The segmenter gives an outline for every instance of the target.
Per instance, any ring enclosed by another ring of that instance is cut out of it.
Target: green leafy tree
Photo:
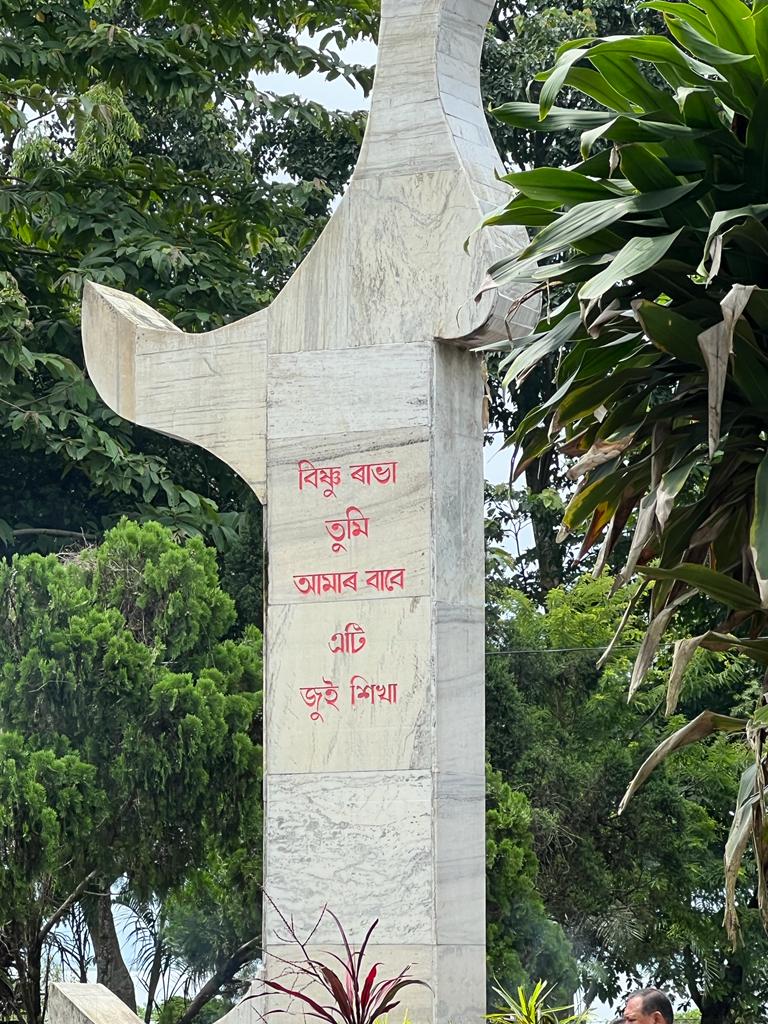
[[[47,550],[100,533],[122,515],[160,520],[186,536],[202,533],[222,547],[232,541],[246,486],[214,459],[126,424],[104,407],[84,373],[79,332],[79,296],[86,278],[139,294],[186,330],[207,330],[256,310],[271,299],[324,225],[332,199],[348,177],[361,134],[361,117],[329,114],[322,107],[259,91],[253,73],[280,70],[345,77],[367,89],[370,70],[346,64],[333,46],[376,29],[376,11],[366,0],[343,5],[327,0],[311,5],[241,2],[207,5],[204,17],[195,5],[137,0],[57,0],[38,9],[15,0],[0,2],[0,287],[0,447],[3,466],[0,489],[0,540],[14,550]]]
[[[102,544],[73,556],[18,556],[0,567],[0,737],[6,749],[0,761],[4,852],[2,885],[10,887],[0,923],[2,1009],[18,1013],[30,1024],[41,1021],[40,985],[45,937],[77,900],[84,909],[100,979],[130,1004],[134,1001],[132,985],[117,942],[110,892],[117,880],[140,898],[169,898],[168,920],[182,913],[186,886],[204,887],[199,878],[217,878],[219,886],[260,875],[260,778],[261,636],[252,628],[238,641],[224,639],[235,617],[233,601],[219,588],[214,551],[195,538],[181,547],[161,525],[124,522],[106,535]],[[237,904],[220,907],[220,918],[233,911],[208,959],[209,970],[221,969],[241,945],[259,933],[260,905],[252,884],[243,886]]]
[[[489,767],[487,776],[486,847],[487,890],[488,1002],[491,1007],[499,1006],[498,985],[509,989],[530,985],[534,978],[545,977],[564,999],[570,999],[578,984],[578,970],[569,943],[560,926],[548,915],[537,887],[539,866],[534,848],[531,806],[524,793],[511,787],[499,772]]]
[[[623,791],[639,760],[684,720],[679,714],[667,725],[661,716],[664,700],[664,663],[650,675],[649,684],[629,706],[625,697],[632,659],[644,633],[639,615],[629,618],[622,647],[601,671],[595,665],[598,654],[608,644],[624,606],[622,594],[611,595],[612,581],[608,577],[550,591],[545,612],[522,594],[499,588],[488,615],[487,736],[489,758],[505,783],[529,802],[538,893],[548,918],[561,925],[578,963],[587,999],[617,1000],[628,985],[637,987],[651,978],[700,1008],[707,1022],[753,1021],[768,997],[765,963],[768,946],[755,908],[744,913],[745,943],[733,951],[722,928],[722,850],[739,772],[746,762],[744,749],[722,737],[706,747],[691,747],[654,777],[620,817],[616,812]],[[750,665],[732,656],[701,651],[693,665],[682,709],[686,717],[713,703],[725,713],[738,714],[743,697],[759,685]],[[749,901],[750,889],[742,880],[739,895]],[[550,969],[532,975],[557,980]]]
[[[516,428],[524,460],[553,447],[580,458],[571,471],[581,481],[563,516],[568,529],[586,527],[585,550],[605,533],[601,565],[632,516],[634,531],[620,580],[642,573],[652,621],[631,674],[630,694],[641,686],[665,632],[689,600],[698,600],[697,637],[677,646],[670,676],[668,712],[675,710],[687,666],[696,648],[731,649],[766,663],[767,586],[765,508],[766,460],[763,374],[767,365],[764,226],[766,185],[763,163],[767,25],[762,7],[731,0],[722,8],[703,2],[662,9],[669,35],[585,40],[564,46],[545,80],[538,105],[510,103],[496,112],[509,125],[581,132],[582,163],[570,170],[543,168],[508,176],[518,192],[500,220],[540,228],[530,245],[492,270],[496,281],[523,279],[539,290],[560,282],[566,296],[508,359],[508,379],[517,379],[547,354],[560,353],[556,396],[533,409]],[[735,889],[744,853],[752,842],[759,881],[753,895],[768,923],[768,855],[765,838],[765,697],[741,717],[705,711],[648,762],[633,791],[663,754],[716,731],[746,733],[754,761],[744,772],[726,856],[727,926],[736,939]],[[555,102],[564,87],[586,90],[600,104],[597,110],[562,110]],[[653,83],[639,71],[648,64],[655,68]]]
[[[492,108],[508,101],[525,102],[537,97],[541,88],[540,71],[551,64],[557,50],[566,40],[583,36],[610,36],[637,31],[646,32],[661,24],[659,16],[641,3],[617,3],[613,0],[597,0],[593,3],[497,3],[483,53],[483,96]],[[562,506],[551,495],[565,495],[574,488],[555,452],[547,450],[526,461],[512,492],[514,532],[522,543],[517,545],[515,585],[541,603],[549,590],[573,580],[572,552],[556,539],[562,520]],[[499,368],[499,358],[488,355],[490,410],[493,431],[509,438],[526,415],[553,394],[557,355],[547,355],[523,378],[510,385]],[[534,132],[491,118],[490,128],[506,166],[515,171],[543,165],[566,166],[579,160],[578,138],[556,130]],[[560,105],[588,110],[596,105],[592,95],[567,86],[559,95]]]

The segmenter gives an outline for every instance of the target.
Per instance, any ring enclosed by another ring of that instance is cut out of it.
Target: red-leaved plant
[[[364,971],[364,955],[370,939],[378,923],[378,919],[371,924],[358,951],[354,951],[338,917],[326,907],[306,941],[299,938],[292,923],[277,911],[289,933],[289,941],[301,950],[302,960],[288,961],[270,954],[273,959],[283,964],[284,968],[277,978],[262,980],[267,989],[285,994],[304,1003],[304,1017],[316,1018],[328,1024],[371,1024],[398,1006],[400,1001],[396,997],[406,986],[419,985],[430,988],[425,982],[409,976],[410,964],[402,969],[396,976],[377,979],[381,963],[374,963]],[[323,955],[340,966],[335,970],[309,954],[308,944],[325,914],[332,918],[339,932],[345,952],[344,958],[326,951]],[[315,989],[312,996],[297,986],[304,982],[304,988]],[[296,979],[292,985],[281,983],[288,976]],[[267,1014],[285,1012],[275,1008]]]

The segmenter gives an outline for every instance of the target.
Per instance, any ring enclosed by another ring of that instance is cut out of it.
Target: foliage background
[[[352,168],[364,125],[364,114],[341,114],[295,98],[260,92],[250,71],[342,74],[368,88],[371,69],[346,66],[331,44],[375,36],[377,11],[369,4],[213,2],[201,13],[191,4],[53,2],[36,6],[0,1],[0,127],[3,133],[0,226],[0,536],[7,554],[63,550],[62,562],[30,562],[25,581],[78,575],[76,550],[98,541],[122,517],[168,525],[174,538],[200,537],[217,548],[217,568],[197,545],[173,558],[202,560],[206,595],[228,592],[213,640],[175,656],[185,698],[196,703],[202,678],[223,701],[247,694],[252,722],[238,733],[256,748],[260,740],[255,626],[261,625],[261,510],[236,477],[206,454],[130,426],[105,410],[84,374],[79,335],[79,298],[86,277],[136,293],[187,330],[203,330],[247,314],[269,301],[315,239]],[[623,698],[641,623],[632,620],[623,649],[602,673],[595,669],[594,649],[604,647],[621,609],[602,583],[579,585],[570,547],[555,542],[569,490],[559,461],[542,452],[527,468],[511,502],[506,487],[488,494],[488,925],[490,966],[507,987],[545,976],[568,1000],[580,980],[589,999],[618,997],[628,984],[653,979],[699,1005],[729,1002],[735,1012],[717,1024],[749,1022],[766,1002],[765,943],[755,919],[745,921],[749,942],[734,959],[720,929],[720,863],[725,815],[741,754],[723,741],[686,753],[655,777],[624,819],[614,817],[619,795],[644,755],[683,718],[662,721],[660,703],[664,656],[638,703],[628,709]],[[130,945],[147,991],[146,1014],[170,1024],[224,1013],[257,952],[260,813],[256,800],[219,835],[208,827],[198,757],[206,745],[189,742],[181,761],[190,777],[181,785],[198,829],[179,819],[174,801],[154,805],[156,838],[185,828],[177,862],[161,863],[116,830],[113,861],[99,864],[101,894],[132,922]],[[22,821],[40,840],[34,858],[22,842],[12,893],[27,931],[4,940],[17,958],[31,947],[42,971],[87,974],[95,957],[83,903],[38,951],[33,943],[62,894],[85,878],[107,800],[119,783],[107,746],[81,757],[83,707],[57,732],[38,728],[35,673],[21,678],[10,648],[2,660],[9,689],[2,828]],[[488,102],[523,101],[565,37],[650,30],[660,23],[654,13],[602,0],[593,4],[497,4],[484,50],[483,87]],[[700,651],[692,663],[681,713],[690,716],[708,704],[736,713],[757,682],[737,660]],[[492,429],[508,436],[535,405],[552,395],[553,359],[512,390],[491,358]],[[574,137],[492,123],[505,162],[516,170],[577,159]],[[55,627],[33,600],[26,611],[60,647],[26,653],[47,662],[99,635],[96,628]],[[19,962],[0,963],[0,998],[18,1014]],[[136,742],[146,784],[174,770]],[[151,677],[137,671],[119,682],[143,710]],[[109,716],[114,694],[106,687],[90,691],[89,715]],[[92,612],[120,635],[120,594]],[[28,1024],[42,1016],[34,975],[23,986]],[[595,104],[567,87],[560,102],[589,108]],[[521,551],[509,562],[509,530],[521,537]],[[214,998],[203,1006],[189,1000],[208,985]],[[134,539],[129,562],[142,564],[141,544]],[[76,706],[85,677],[65,694]],[[171,542],[166,534],[148,533],[161,548]],[[128,644],[139,666],[148,655]],[[243,659],[251,666],[241,691]]]

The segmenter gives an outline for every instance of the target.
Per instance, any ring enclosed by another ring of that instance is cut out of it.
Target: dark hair
[[[673,1024],[674,1020],[674,1016],[672,1006],[668,997],[663,991],[653,987],[648,987],[633,992],[628,996],[627,1003],[632,999],[639,998],[642,1000],[642,1009],[645,1014],[651,1014],[658,1011],[662,1016],[667,1024]]]

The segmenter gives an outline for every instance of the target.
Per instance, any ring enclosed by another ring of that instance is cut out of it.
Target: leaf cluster
[[[768,382],[768,246],[765,163],[768,30],[764,5],[706,0],[671,5],[661,1],[644,5],[663,14],[668,34],[586,38],[562,45],[552,68],[544,74],[539,104],[504,103],[495,115],[518,128],[575,132],[580,136],[581,162],[567,169],[544,167],[507,176],[518,194],[487,223],[523,224],[537,231],[529,245],[490,270],[493,285],[517,281],[529,295],[561,287],[565,297],[507,357],[507,380],[521,381],[545,356],[558,355],[556,390],[525,417],[514,434],[520,449],[518,472],[550,447],[575,460],[569,474],[580,482],[562,517],[566,530],[586,529],[582,555],[604,536],[596,570],[601,571],[628,522],[635,526],[620,583],[640,571],[649,582],[651,622],[634,665],[630,694],[642,684],[666,630],[682,606],[697,595],[708,597],[709,630],[676,646],[667,711],[674,711],[686,666],[698,647],[736,650],[767,664],[768,585],[764,491],[768,477],[764,399]],[[754,837],[760,879],[759,900],[768,921],[762,818],[764,789],[763,769],[736,816]],[[598,109],[569,110],[555,104],[566,86],[591,97]],[[728,860],[729,878],[737,871],[746,843],[744,831],[736,831]],[[761,711],[748,727],[757,765],[763,765]],[[726,920],[733,934],[735,925],[732,903]]]
[[[142,900],[175,892],[174,921],[183,915],[185,885],[201,892],[216,879],[238,887],[259,869],[249,851],[261,847],[261,637],[252,627],[240,641],[224,639],[235,616],[233,601],[220,589],[214,551],[195,538],[179,546],[166,527],[125,521],[108,533],[102,545],[67,556],[22,555],[0,566],[0,843],[4,860],[0,880],[0,971],[14,980],[1,1005],[17,1009],[17,992],[32,1020],[39,991],[40,942],[31,942],[45,916],[94,874],[106,888],[118,877]],[[253,877],[241,890],[237,914],[221,925],[219,947],[212,929],[209,963],[234,931],[259,924]]]
[[[234,541],[236,521],[228,512],[241,506],[246,487],[214,459],[202,455],[193,488],[184,474],[179,442],[155,437],[120,420],[104,407],[84,373],[79,332],[79,296],[86,279],[125,289],[145,299],[185,330],[207,330],[250,313],[269,302],[321,230],[334,196],[348,176],[360,138],[361,116],[329,114],[321,106],[258,89],[253,72],[285,71],[345,78],[367,91],[371,70],[344,62],[338,44],[376,31],[377,10],[365,2],[342,6],[326,0],[311,6],[256,2],[197,5],[58,0],[38,10],[13,0],[0,4],[0,272],[2,284],[0,364],[0,448],[58,500],[35,502],[33,494],[0,488],[0,541],[12,550],[47,549],[80,532],[96,536],[124,515],[161,520],[182,536],[201,534],[222,548]],[[313,168],[311,156],[324,154]]]

